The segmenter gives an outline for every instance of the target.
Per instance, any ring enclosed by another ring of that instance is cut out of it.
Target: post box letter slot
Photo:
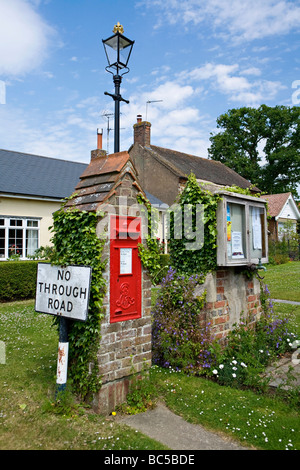
[[[118,310],[115,310],[114,314],[117,315],[118,315],[122,314],[122,310],[120,309],[116,309]]]

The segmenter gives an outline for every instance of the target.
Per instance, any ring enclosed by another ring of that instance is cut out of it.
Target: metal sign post
[[[59,341],[58,350],[57,369],[56,390],[56,394],[65,390],[66,389],[67,377],[68,360],[69,344],[68,332],[69,326],[69,319],[62,317],[60,318],[59,333]]]
[[[91,266],[53,266],[47,263],[38,263],[35,308],[37,312],[49,314],[60,317],[57,369],[57,388],[56,393],[65,390],[67,381],[67,375],[69,344],[68,332],[70,320],[87,321],[90,290],[91,270]]]

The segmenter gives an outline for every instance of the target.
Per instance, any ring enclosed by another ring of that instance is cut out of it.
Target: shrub
[[[23,300],[33,298],[35,298],[37,273],[37,261],[6,261],[0,263],[0,302],[8,301]]]
[[[197,275],[187,276],[177,273],[173,268],[169,268],[167,275],[162,281],[161,290],[152,313],[153,317],[153,333],[152,337],[153,349],[153,362],[164,367],[171,367],[177,370],[181,370],[193,374],[201,374],[208,368],[210,368],[215,359],[212,353],[213,347],[213,342],[210,335],[209,325],[201,326],[201,313],[204,303],[205,295],[194,298],[194,292],[196,285],[203,282],[202,275]]]
[[[261,317],[251,328],[247,320],[235,326],[230,332],[227,339],[227,344],[220,361],[219,366],[214,369],[213,373],[220,384],[236,386],[248,386],[261,389],[266,385],[266,381],[261,378],[260,374],[263,373],[267,365],[271,363],[274,359],[292,350],[292,344],[296,338],[295,334],[290,329],[287,318],[283,318],[274,314],[273,307],[268,288],[263,282],[261,285],[261,299],[263,310]]]

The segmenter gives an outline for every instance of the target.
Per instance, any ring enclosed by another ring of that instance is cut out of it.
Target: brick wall
[[[151,366],[151,318],[150,314],[151,304],[151,283],[145,270],[142,271],[142,315],[139,319],[110,323],[110,313],[109,309],[110,303],[110,264],[109,260],[110,244],[108,238],[103,251],[103,257],[108,260],[104,276],[107,286],[107,291],[104,301],[105,317],[101,325],[101,340],[98,352],[99,371],[102,376],[102,386],[100,392],[94,397],[93,407],[96,412],[103,414],[109,414],[119,404],[126,401],[126,396],[133,371],[140,372],[146,364]],[[119,184],[107,202],[115,211],[116,215],[130,215],[127,209],[138,203],[136,197],[139,190],[132,175],[125,170],[123,175],[119,180]],[[109,233],[109,226],[106,231]]]
[[[227,268],[223,269],[219,269],[213,274],[209,274],[203,287],[206,291],[205,317],[206,321],[210,323],[214,336],[222,341],[225,340],[234,323],[240,322],[242,318],[246,316],[253,322],[258,318],[262,311],[260,299],[260,287],[259,282],[255,277],[251,281],[243,274],[233,268]]]

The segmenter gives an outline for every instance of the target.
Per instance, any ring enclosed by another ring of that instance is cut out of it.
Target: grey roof
[[[167,205],[160,200],[160,199],[146,191],[145,190],[145,194],[151,205],[161,206],[161,208],[166,209]]]
[[[190,175],[191,170],[195,175],[197,179],[208,181],[217,184],[230,186],[235,185],[245,189],[250,187],[251,183],[230,168],[224,165],[223,163],[205,158],[196,156],[173,150],[151,145],[151,148],[144,148],[149,151],[154,151],[154,153],[172,169],[174,173],[181,177],[185,178]],[[253,191],[261,192],[258,188],[253,187]]]
[[[0,149],[0,193],[6,193],[31,196],[40,197],[45,197],[61,199],[68,197],[73,193],[81,175],[87,167],[87,164],[35,155]]]

